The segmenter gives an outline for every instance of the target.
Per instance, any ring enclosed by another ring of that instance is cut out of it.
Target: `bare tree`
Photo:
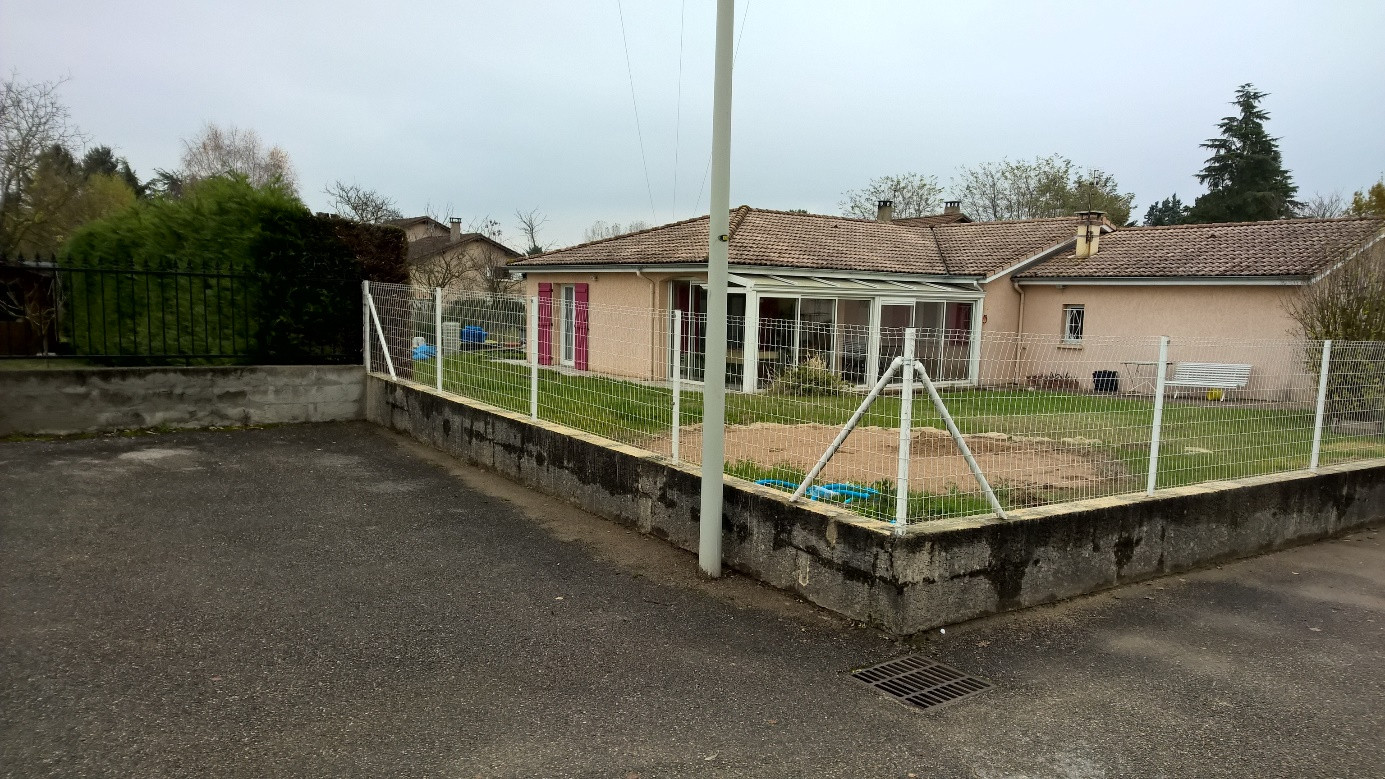
[[[855,190],[849,190],[843,194],[844,200],[839,203],[843,215],[873,220],[877,215],[877,205],[879,201],[888,200],[893,202],[893,215],[898,218],[920,217],[937,213],[941,206],[942,189],[934,176],[910,172],[895,176],[882,176],[871,180],[865,187]]]
[[[1373,241],[1346,259],[1319,281],[1304,288],[1286,307],[1305,338],[1304,371],[1315,376],[1321,369],[1321,340],[1334,339],[1328,380],[1325,409],[1330,420],[1374,424],[1379,431],[1385,423],[1385,414],[1381,410],[1385,401],[1385,351],[1378,342],[1385,341],[1385,237],[1377,235]]]
[[[63,291],[55,276],[46,276],[35,273],[11,277],[0,281],[0,312],[13,319],[26,322],[40,337],[40,353],[49,355],[56,344],[55,326],[60,308],[63,304]]]
[[[434,207],[430,201],[429,203],[425,204],[424,215],[440,223],[447,224],[451,218],[455,215],[453,205],[449,202],[441,209]]]
[[[353,184],[348,184],[340,180],[336,180],[325,188],[324,192],[336,214],[345,218],[368,224],[380,224],[389,220],[402,218],[402,214],[397,208],[393,199],[375,191]]]
[[[1304,338],[1311,340],[1333,339],[1343,341],[1385,341],[1385,238],[1377,237],[1373,242],[1349,257],[1339,266],[1317,282],[1308,286],[1288,304],[1289,315],[1300,325]]]
[[[485,291],[498,294],[511,291],[515,285],[504,268],[512,255],[487,239],[474,239],[459,244],[446,246],[434,253],[415,262],[411,270],[412,281],[421,286]]]
[[[590,242],[609,238],[650,229],[650,224],[642,220],[635,220],[624,226],[619,223],[607,223],[602,220],[598,220],[584,231],[584,242]]]
[[[1025,219],[1066,216],[1080,210],[1103,210],[1112,222],[1123,225],[1129,220],[1134,200],[1134,194],[1121,193],[1114,177],[1097,170],[1090,170],[1084,178],[1072,161],[1058,155],[1036,157],[1033,161],[1004,159],[999,162],[961,168],[951,185],[967,215],[984,221]]]
[[[488,214],[472,220],[466,227],[465,232],[479,234],[498,242],[501,241],[503,231],[499,223]]]
[[[1349,204],[1341,192],[1335,191],[1328,193],[1315,193],[1300,204],[1296,216],[1303,218],[1337,218],[1347,215]]]
[[[525,213],[516,209],[515,216],[519,224],[519,230],[527,245],[524,253],[528,256],[535,256],[541,254],[552,246],[546,246],[539,241],[538,236],[539,230],[549,220],[536,207]]]
[[[23,82],[16,73],[0,85],[0,252],[13,251],[22,239],[26,226],[20,215],[26,204],[26,193],[38,172],[41,160],[55,148],[64,150],[85,143],[85,137],[71,122],[67,107],[58,99],[57,92],[65,81]]]
[[[243,130],[234,126],[221,127],[213,123],[207,123],[199,134],[191,139],[184,139],[180,173],[185,184],[214,176],[235,173],[246,176],[252,186],[261,187],[276,183],[296,193],[297,175],[286,152],[279,146],[265,147],[255,130]]]

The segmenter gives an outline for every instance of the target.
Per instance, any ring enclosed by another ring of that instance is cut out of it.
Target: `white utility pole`
[[[721,557],[723,492],[728,263],[729,246],[730,122],[731,118],[734,0],[718,0],[716,30],[713,130],[708,257],[708,297],[705,345],[699,560],[702,570],[713,578],[721,575]]]

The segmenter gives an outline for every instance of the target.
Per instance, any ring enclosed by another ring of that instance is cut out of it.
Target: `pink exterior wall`
[[[668,351],[667,326],[661,314],[667,304],[667,280],[675,277],[669,274],[645,274],[641,277],[630,272],[604,273],[527,273],[523,288],[525,297],[536,296],[540,281],[555,284],[554,299],[558,299],[557,285],[584,283],[588,285],[589,302],[588,337],[589,372],[644,380],[661,380],[667,377]],[[554,332],[555,354],[558,335]]]
[[[1093,370],[1117,370],[1128,388],[1135,368],[1126,363],[1156,360],[1158,335],[1171,336],[1170,362],[1246,363],[1253,365],[1250,385],[1232,397],[1256,397],[1273,400],[1299,400],[1313,392],[1315,377],[1306,376],[1301,348],[1292,344],[1296,332],[1284,306],[1299,288],[1282,286],[1081,286],[1025,285],[1022,301],[1007,277],[984,286],[980,379],[983,385],[1028,381],[1029,377],[1045,374],[1071,375],[1089,390]],[[669,333],[663,316],[668,306],[668,281],[688,274],[585,273],[528,273],[523,289],[526,296],[536,295],[538,282],[589,284],[590,298],[589,355],[591,372],[656,381],[667,377]],[[1084,305],[1086,343],[1079,346],[1061,344],[1063,305]]]
[[[982,344],[979,368],[979,382],[983,385],[991,385],[1013,381],[1016,370],[1015,360],[1017,356],[1019,324],[1019,297],[1008,276],[982,286],[985,296],[983,301]]]
[[[1063,371],[1066,366],[1081,365],[1080,379],[1087,385],[1092,367],[1129,372],[1134,368],[1120,364],[1124,361],[1156,361],[1158,336],[1170,336],[1169,363],[1186,362],[1241,363],[1253,365],[1247,389],[1233,393],[1233,397],[1256,397],[1269,400],[1300,400],[1314,391],[1315,377],[1307,375],[1296,326],[1286,311],[1286,303],[1300,291],[1296,286],[1106,286],[1070,285],[1061,290],[1052,285],[1024,285],[1024,319],[1020,326],[1024,333],[1023,372],[1030,374]],[[1061,345],[1064,305],[1084,306],[1084,345],[1076,346]]]

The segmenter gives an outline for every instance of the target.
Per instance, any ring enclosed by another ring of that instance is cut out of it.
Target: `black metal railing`
[[[53,258],[0,258],[0,358],[82,359],[97,365],[299,363],[351,363],[361,360],[360,281],[356,278],[338,278],[303,272],[272,274],[222,267],[186,267],[173,262],[162,268],[112,267],[101,264],[74,264]]]

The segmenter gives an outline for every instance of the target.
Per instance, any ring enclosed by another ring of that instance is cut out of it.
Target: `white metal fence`
[[[970,331],[886,328],[761,318],[750,340],[740,319],[729,328],[727,379],[729,393],[725,437],[727,472],[815,500],[834,502],[867,516],[898,522],[1004,511],[1022,507],[1385,457],[1385,343],[1085,337],[1078,342],[1030,334],[986,333],[975,343]],[[545,300],[370,284],[366,300],[368,369],[640,447],[680,462],[699,462],[705,319],[681,312],[593,305],[559,296]]]

